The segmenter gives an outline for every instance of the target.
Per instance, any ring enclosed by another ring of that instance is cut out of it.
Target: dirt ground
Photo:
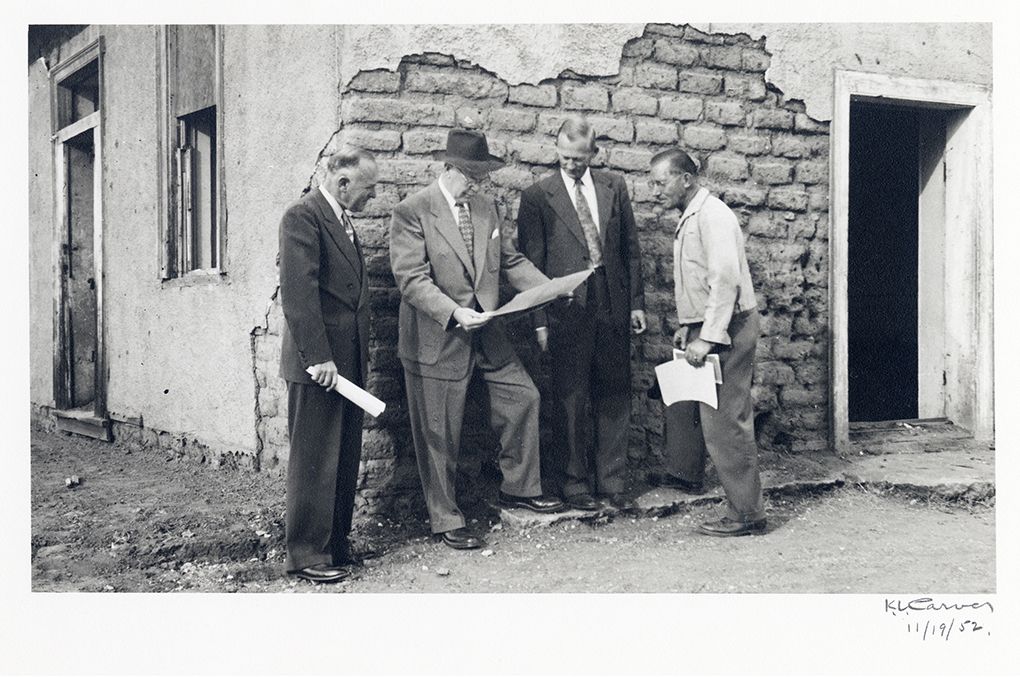
[[[358,518],[352,544],[367,557],[344,583],[321,585],[292,579],[284,573],[284,477],[239,469],[219,469],[172,457],[159,450],[33,430],[31,441],[32,590],[36,592],[175,592],[378,593],[391,592],[554,593],[882,593],[923,590],[927,593],[995,593],[995,498],[976,503],[938,500],[922,495],[849,486],[770,493],[766,501],[770,524],[765,535],[734,539],[703,537],[693,530],[699,521],[713,517],[717,505],[713,500],[633,516],[606,512],[547,525],[520,528],[483,503],[467,510],[471,528],[489,541],[485,550],[453,551],[430,536],[426,516]],[[765,471],[797,473],[796,458],[765,460]],[[65,479],[76,475],[81,483],[69,488]]]

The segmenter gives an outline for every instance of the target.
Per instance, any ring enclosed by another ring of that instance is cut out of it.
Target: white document
[[[385,409],[385,403],[347,379],[337,374],[337,384],[331,388],[355,404],[374,417],[378,417]],[[307,371],[311,375],[311,367]]]
[[[544,304],[571,292],[591,275],[592,269],[588,269],[572,274],[551,279],[549,282],[521,292],[498,310],[481,313],[486,316],[492,317],[526,311]]]
[[[680,401],[701,401],[714,408],[718,407],[715,370],[709,359],[700,367],[696,368],[689,364],[685,359],[681,358],[656,366],[655,371],[664,404],[670,405]]]

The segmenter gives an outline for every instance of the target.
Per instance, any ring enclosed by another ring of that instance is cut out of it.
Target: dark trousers
[[[705,472],[706,452],[712,459],[727,497],[727,516],[735,520],[751,521],[765,517],[753,422],[753,405],[750,393],[757,340],[759,335],[760,317],[755,309],[734,315],[728,328],[732,346],[719,351],[723,383],[718,386],[718,408],[714,409],[705,403],[690,401],[678,402],[666,408],[665,469],[689,482],[701,483]],[[690,331],[689,342],[698,336],[699,328]]]
[[[515,359],[500,367],[491,367],[477,347],[473,347],[472,366],[463,380],[446,380],[426,377],[413,373],[413,366],[405,364],[405,378],[411,427],[419,472],[433,533],[441,533],[465,526],[465,519],[456,502],[455,483],[467,389],[474,369],[480,369],[489,391],[491,425],[500,437],[501,447],[499,462],[503,477],[501,490],[512,495],[530,497],[541,495],[538,428],[539,393],[520,361]]]
[[[349,554],[347,537],[351,528],[355,493],[358,477],[361,451],[363,411],[344,397],[319,385],[288,382],[288,420],[290,444],[286,494],[286,514],[287,570],[291,571],[311,566],[340,564]]]
[[[547,404],[552,408],[553,443],[542,450],[543,474],[551,491],[562,493],[565,497],[590,492],[609,494],[622,492],[626,487],[626,467],[631,411],[630,392],[631,388],[629,308],[625,322],[615,322],[610,319],[608,290],[605,272],[600,268],[589,278],[584,302],[566,305],[559,302],[549,309],[549,344],[553,401]]]

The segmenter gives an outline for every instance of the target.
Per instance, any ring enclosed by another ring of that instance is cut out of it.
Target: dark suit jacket
[[[510,284],[518,290],[528,289],[549,280],[515,249],[491,199],[478,193],[468,201],[474,233],[474,255],[471,259],[453,214],[436,182],[400,202],[393,212],[391,224],[390,257],[394,276],[401,293],[398,350],[406,369],[423,376],[457,381],[467,376],[471,360],[471,334],[457,327],[451,316],[459,306],[489,311],[497,309],[500,271],[505,273]],[[493,367],[503,366],[516,356],[499,321],[495,320],[475,332],[484,356]]]
[[[589,264],[588,248],[582,227],[559,170],[523,191],[517,219],[519,248],[540,270],[550,277],[559,277],[586,269]],[[603,259],[609,290],[610,316],[614,322],[629,324],[630,311],[644,308],[643,283],[636,225],[627,189],[622,178],[607,172],[591,169],[595,189],[603,247]],[[540,310],[533,313],[535,326],[547,326],[545,312]],[[584,304],[585,289],[583,284],[575,293],[578,303]]]
[[[314,383],[304,369],[333,359],[341,376],[362,385],[367,372],[369,312],[367,273],[358,247],[350,239],[325,198],[318,189],[314,189],[287,208],[280,225],[280,295],[286,323],[283,332],[280,375],[287,381],[310,384]]]

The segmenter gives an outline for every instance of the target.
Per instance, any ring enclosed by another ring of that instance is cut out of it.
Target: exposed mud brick
[[[824,385],[828,383],[828,369],[827,364],[819,362],[802,362],[794,365],[794,369],[797,381],[804,385]]]
[[[549,113],[543,112],[538,115],[536,131],[541,134],[555,137],[564,121],[568,119],[577,117],[579,113]]]
[[[745,71],[758,72],[764,72],[769,68],[771,57],[763,51],[759,50],[745,49],[742,53],[742,57],[740,69]]]
[[[792,341],[790,342],[777,342],[774,348],[774,356],[777,358],[798,363],[811,355],[814,343],[805,341]]]
[[[379,180],[383,183],[412,184],[419,184],[424,185],[431,182],[434,177],[434,172],[442,167],[441,163],[425,160],[391,160],[379,163]]]
[[[827,430],[828,426],[827,417],[828,413],[826,407],[818,407],[814,408],[796,407],[787,409],[791,424],[793,428],[799,431],[822,431]]]
[[[827,212],[829,209],[829,198],[827,192],[816,192],[812,190],[809,190],[809,208],[813,211]],[[819,230],[820,235],[827,231]],[[819,188],[823,188],[826,186],[817,186]],[[817,187],[812,185],[812,188]]]
[[[554,107],[557,103],[557,91],[554,85],[538,85],[522,84],[509,87],[508,100],[511,103],[519,103],[524,105],[542,107]]]
[[[763,108],[754,111],[752,115],[752,125],[757,128],[788,130],[793,128],[794,114],[790,111],[781,109]]]
[[[790,335],[792,331],[793,318],[786,314],[770,313],[762,315],[761,329],[763,336],[768,336],[785,337]]]
[[[768,204],[772,209],[781,209],[802,212],[807,209],[808,201],[808,196],[806,192],[800,191],[793,189],[773,189],[769,191]]]
[[[728,188],[725,192],[725,203],[733,205],[760,206],[764,204],[767,196],[767,190],[763,188],[755,186],[739,186]],[[751,219],[760,215],[754,214]],[[746,170],[746,161],[745,163],[745,172]],[[711,158],[709,163],[711,166]]]
[[[767,383],[784,386],[794,384],[796,381],[794,372],[791,366],[782,361],[774,360],[769,361],[760,361],[755,364],[754,375],[754,380],[758,382]]]
[[[717,94],[722,91],[723,79],[721,75],[715,74],[685,71],[680,73],[678,79],[678,89],[682,92],[687,92],[703,94]]]
[[[403,132],[403,138],[404,152],[410,154],[420,154],[431,153],[445,149],[448,132],[437,130],[415,130]]]
[[[726,35],[711,33],[713,34],[704,33],[689,26],[685,28],[684,39],[691,41],[717,45],[725,44],[726,40]]]
[[[563,107],[570,110],[580,110],[603,111],[608,110],[609,96],[607,87],[597,84],[580,84],[567,83],[562,86],[560,92]]]
[[[647,62],[636,66],[634,74],[634,84],[640,87],[649,87],[658,89],[675,90],[677,87],[678,77],[676,68],[670,65],[653,62]]]
[[[790,385],[782,388],[779,395],[780,402],[784,407],[793,408],[811,408],[828,404],[828,393],[823,389],[809,389],[798,387],[795,385]]]
[[[661,62],[684,67],[688,67],[696,65],[700,57],[700,51],[697,46],[684,41],[667,38],[660,38],[655,41],[654,58]]]
[[[625,148],[614,148],[609,151],[609,166],[613,168],[631,171],[646,171],[649,167],[649,163],[653,153],[649,151],[639,150],[633,150]]]
[[[746,121],[746,116],[743,105],[739,102],[723,101],[708,101],[705,106],[705,117],[706,121],[714,122],[725,125],[744,125]]]
[[[489,110],[488,118],[490,127],[494,129],[522,132],[530,131],[534,129],[536,124],[536,115],[534,112],[507,108],[493,108]]]
[[[750,101],[757,102],[762,101],[766,98],[767,92],[765,84],[761,76],[744,74],[728,73],[725,76],[724,91],[727,96],[738,99],[744,99]]]
[[[628,120],[608,117],[588,117],[589,122],[593,125],[598,139],[610,139],[616,141],[629,143],[633,141],[634,137],[634,124]]]
[[[345,143],[364,149],[372,151],[392,151],[398,149],[401,143],[401,136],[399,132],[391,130],[372,130],[349,128],[344,130],[342,136]]]
[[[350,90],[368,92],[380,92],[391,93],[400,91],[401,77],[400,73],[393,72],[386,70],[360,71],[352,80],[348,88]]]
[[[828,132],[828,123],[816,121],[803,113],[795,113],[795,129],[800,132],[819,134],[823,134]]]
[[[727,149],[733,152],[748,155],[761,155],[767,153],[770,149],[770,141],[767,136],[755,134],[737,133],[731,131],[727,136]]]
[[[453,126],[454,121],[454,110],[444,106],[403,101],[398,99],[376,99],[348,98],[341,105],[343,119],[347,122],[381,122],[418,125]]]
[[[813,162],[805,161],[797,164],[795,168],[795,181],[806,184],[818,184],[827,183],[829,179],[829,167],[828,163],[822,162]]]
[[[703,150],[717,150],[726,146],[726,135],[723,130],[715,127],[699,126],[685,126],[683,129],[683,136],[684,144],[691,148]]]
[[[809,239],[814,237],[817,229],[816,222],[805,215],[794,215],[794,219],[789,219],[789,236],[798,239]]]
[[[641,121],[635,124],[636,138],[637,143],[670,144],[675,143],[679,137],[676,125],[668,123],[651,121]]]
[[[748,163],[745,157],[739,155],[719,154],[714,154],[707,160],[706,174],[721,177],[733,181],[740,181],[748,178]],[[684,138],[687,145],[694,147],[687,135],[690,129],[686,129]]]
[[[449,69],[435,70],[415,70],[408,71],[405,77],[404,87],[408,91],[417,91],[429,93],[451,94],[476,99],[493,99],[506,100],[508,93],[508,85],[491,75],[475,72]]]
[[[510,152],[516,154],[517,158],[522,162],[535,165],[551,165],[557,161],[557,157],[554,144],[550,143],[544,144],[513,140],[508,145]]]
[[[685,96],[666,96],[659,99],[659,110],[658,114],[660,118],[688,121],[699,119],[703,111],[704,103],[700,98]]]
[[[629,113],[643,115],[654,115],[658,108],[658,100],[654,97],[637,88],[622,88],[611,93],[612,109],[617,113]]]
[[[646,58],[651,55],[654,47],[654,40],[642,37],[629,40],[623,47],[622,52],[622,57],[641,58]]]
[[[723,69],[738,70],[742,69],[743,53],[744,49],[738,45],[716,45],[711,46],[704,50],[703,55],[706,65],[711,67]]]
[[[787,184],[791,182],[792,174],[792,168],[789,163],[773,160],[752,160],[751,164],[752,168],[752,176],[755,180],[768,185],[774,185]]]
[[[510,166],[506,166],[494,171],[489,175],[489,179],[494,185],[518,190],[522,190],[534,183],[537,178],[531,171],[521,167]]]

